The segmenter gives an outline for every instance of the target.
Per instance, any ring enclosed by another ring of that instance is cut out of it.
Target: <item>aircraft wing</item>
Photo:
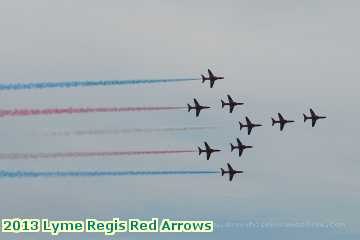
[[[214,76],[211,70],[209,68],[208,70],[209,78],[212,79],[210,78],[214,78]]]
[[[285,124],[282,122],[280,122],[280,130],[281,132],[284,128]]]
[[[198,101],[194,98],[193,100],[194,100],[195,107],[198,107],[199,105]]]
[[[229,103],[232,103],[233,101],[233,100],[230,95],[227,95]]]
[[[196,108],[196,117],[198,117],[200,113],[201,109],[200,108]]]
[[[234,173],[233,172],[229,172],[229,181],[233,181],[232,180],[234,176]]]
[[[239,148],[239,156],[240,158],[243,152],[243,149]]]
[[[314,118],[312,118],[312,127],[314,127],[316,123],[316,119]]]
[[[252,130],[252,127],[249,126],[248,129],[248,135],[250,135]]]
[[[279,113],[278,114],[279,120],[280,122],[284,120],[283,116]]]
[[[227,164],[229,172],[233,172],[234,170],[232,167],[228,162]]]
[[[231,166],[229,163],[227,163],[229,175],[229,181],[233,181],[232,180],[236,172],[235,171]]]
[[[230,104],[229,107],[229,112],[232,113],[234,108],[234,105]]]
[[[211,89],[214,85],[215,81],[211,79],[210,80],[210,87]]]
[[[206,154],[207,156],[207,160],[209,160],[211,155],[211,149],[207,142],[204,142]]]
[[[312,117],[316,116],[315,112],[313,111],[314,110],[310,108],[310,112]]]

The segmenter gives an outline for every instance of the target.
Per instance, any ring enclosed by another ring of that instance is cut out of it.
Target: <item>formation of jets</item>
[[[229,105],[229,113],[233,113],[236,106],[244,105],[244,103],[235,101],[229,94],[226,94],[227,100],[220,99],[221,101],[221,107],[222,109]],[[253,148],[253,146],[246,145],[241,142],[239,138],[236,138],[236,144],[230,143],[230,149],[232,153],[236,149],[238,152],[238,157],[242,156],[245,149]],[[250,120],[248,116],[245,116],[245,122],[243,123],[239,120],[240,131],[245,128],[247,129],[247,135],[250,135],[252,133],[252,129],[263,125],[258,123],[254,123]],[[278,119],[271,118],[272,126],[279,124],[280,131],[283,131],[286,124],[296,122],[293,120],[288,120],[280,113],[277,114]],[[222,151],[221,150],[212,148],[207,142],[204,142],[205,148],[198,147],[198,152],[200,156],[204,152],[206,155],[206,159],[209,160],[213,153]],[[315,127],[317,120],[326,118],[326,116],[321,116],[316,114],[312,108],[310,108],[310,115],[303,114],[304,123],[305,122],[310,119],[312,127]],[[201,75],[202,84],[206,81],[210,81],[210,88],[213,88],[216,81],[220,79],[224,79],[224,77],[217,76],[208,68],[208,77]],[[194,107],[187,103],[188,111],[195,110],[196,117],[199,117],[201,111],[205,109],[209,109],[211,107],[207,106],[200,105],[197,99],[193,99],[194,103]],[[221,169],[221,175],[229,174],[229,181],[233,180],[234,175],[244,172],[239,170],[234,170],[232,166],[227,162],[227,170]]]

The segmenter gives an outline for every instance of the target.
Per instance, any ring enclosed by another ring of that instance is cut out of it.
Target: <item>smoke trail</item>
[[[32,159],[53,158],[76,157],[93,157],[100,156],[104,157],[108,156],[137,155],[155,155],[172,154],[191,153],[196,152],[193,150],[157,150],[153,151],[119,151],[97,152],[70,152],[48,153],[16,153],[0,154],[0,160],[9,159],[13,160],[26,159]]]
[[[126,176],[146,176],[167,175],[206,175],[215,174],[219,171],[49,171],[45,172],[27,171],[8,171],[0,170],[0,178],[26,178],[49,177],[103,177]]]
[[[69,107],[71,108],[60,108],[38,109],[24,109],[4,110],[0,110],[0,117],[14,117],[21,116],[44,115],[50,115],[67,114],[90,113],[94,113],[115,112],[127,112],[148,111],[152,111],[173,110],[184,109],[184,107],[121,107],[123,108],[115,107],[106,107],[88,108],[90,107],[84,108],[75,108]]]
[[[77,136],[86,135],[100,135],[121,134],[140,133],[144,133],[165,132],[172,132],[185,131],[206,130],[215,129],[215,127],[183,127],[179,128],[141,128],[119,129],[92,129],[86,130],[64,131],[50,131],[44,134],[54,136],[60,136],[79,135]]]
[[[143,84],[166,83],[171,83],[189,81],[199,80],[199,78],[181,78],[179,79],[160,79],[138,80],[83,80],[77,81],[55,82],[50,82],[28,83],[20,83],[0,84],[0,90],[23,90],[51,88],[72,88],[79,87],[102,86],[125,85]]]

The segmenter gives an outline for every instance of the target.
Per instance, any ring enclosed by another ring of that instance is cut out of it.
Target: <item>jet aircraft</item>
[[[231,148],[231,152],[236,149],[238,149],[239,153],[239,156],[240,158],[243,152],[246,148],[252,148],[252,146],[248,146],[243,144],[242,143],[239,138],[235,139],[237,140],[237,146],[234,146],[231,142],[230,144]]]
[[[240,130],[245,127],[248,129],[248,135],[250,135],[253,128],[256,127],[263,126],[260,124],[256,124],[252,123],[248,117],[246,117],[246,124],[244,124],[239,121],[240,129]]]
[[[208,74],[209,76],[207,77],[203,75],[201,75],[202,79],[202,83],[203,83],[208,80],[210,81],[210,88],[213,88],[215,81],[220,79],[224,79],[224,77],[219,77],[214,75],[210,69],[208,69]]]
[[[223,100],[221,100],[222,106],[223,109],[225,107],[223,106],[229,105],[229,112],[232,113],[235,106],[239,105],[243,105],[245,103],[236,102],[232,99],[230,95],[227,95],[228,101],[228,103]]]
[[[223,177],[225,173],[226,174],[229,174],[229,181],[233,181],[232,180],[235,174],[239,173],[243,173],[243,171],[234,170],[230,164],[228,162],[227,164],[228,170],[223,170],[225,169],[221,168],[221,173]]]
[[[220,152],[221,150],[216,149],[212,149],[208,144],[207,142],[204,142],[205,146],[205,149],[201,149],[199,146],[198,149],[199,155],[203,154],[201,153],[206,153],[206,157],[208,161],[209,160],[212,153],[216,152]]]
[[[189,104],[187,104],[188,110],[189,113],[192,109],[194,109],[196,113],[196,117],[198,117],[201,111],[201,110],[205,109],[209,109],[211,107],[205,106],[201,106],[195,98],[193,99],[194,101],[194,106],[192,106]]]
[[[307,119],[311,119],[312,123],[312,127],[314,127],[316,123],[317,120],[320,119],[324,119],[327,117],[325,116],[319,116],[313,111],[314,110],[310,108],[310,116],[306,116],[306,114],[303,114],[304,118],[304,122],[306,122]]]
[[[279,112],[278,114],[279,120],[274,120],[276,119],[272,118],[272,126],[273,126],[277,123],[279,123],[280,127],[280,131],[282,131],[283,130],[286,123],[290,123],[295,121],[291,120],[286,120]]]

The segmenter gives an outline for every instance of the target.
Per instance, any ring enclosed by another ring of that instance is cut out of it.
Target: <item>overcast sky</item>
[[[216,239],[223,237],[254,239],[360,239],[358,215],[360,192],[358,133],[359,135],[359,46],[360,34],[358,28],[360,3],[356,1],[315,0],[293,1],[278,0],[270,1],[172,1],[88,0],[68,1],[22,0],[16,1],[2,0],[0,10],[0,83],[112,79],[140,79],[198,77],[209,68],[226,78],[217,82],[212,90],[200,81],[167,84],[14,91],[0,91],[0,109],[27,108],[115,106],[184,106],[196,96],[202,104],[213,106],[211,110],[202,112],[199,118],[182,110],[162,112],[84,114],[61,116],[38,116],[0,119],[0,153],[20,153],[84,151],[194,149],[205,140],[214,146],[224,150],[209,161],[192,153],[163,156],[135,156],[21,160],[1,160],[0,169],[45,171],[70,170],[218,170],[228,162],[246,172],[230,183],[219,175],[211,176],[184,176],[28,179],[0,179],[1,196],[0,217],[41,217],[60,220],[82,219],[88,217],[107,219],[114,217],[127,218],[167,217],[177,219],[210,219],[220,224],[257,222],[270,223],[339,223],[341,228],[317,228],[313,227],[252,229],[237,227],[218,228],[214,234],[192,234],[156,235],[156,239]],[[189,132],[88,136],[41,136],[42,132],[63,130],[180,127],[186,126],[216,126],[218,129]],[[246,116],[265,125],[249,136],[239,130],[237,122]],[[233,95],[234,99],[246,103],[231,114],[220,108],[220,100],[228,94]],[[310,122],[303,123],[302,116],[311,107],[317,112],[328,116],[327,120],[320,120],[315,128],[311,128]],[[229,151],[229,143],[234,142],[236,137],[255,148],[245,151],[241,159]],[[280,132],[278,127],[271,127],[271,118],[278,113],[297,121]],[[148,235],[126,234],[122,239],[148,239]],[[48,239],[48,234],[18,235],[25,238]],[[84,235],[64,234],[57,239],[83,239]],[[1,239],[13,239],[14,236],[0,233]],[[90,236],[105,240],[102,234]]]

